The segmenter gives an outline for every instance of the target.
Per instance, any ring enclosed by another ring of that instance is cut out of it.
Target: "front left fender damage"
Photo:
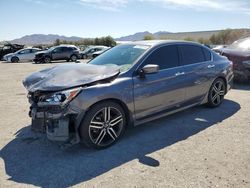
[[[61,103],[54,104],[41,102],[48,95],[53,95],[53,93],[65,91],[71,88],[82,87],[82,91],[86,87],[109,82],[113,80],[118,76],[119,72],[118,66],[108,66],[84,65],[75,64],[73,65],[65,65],[47,69],[32,74],[23,81],[23,83],[29,93],[28,98],[31,105],[29,114],[32,119],[32,123],[31,126],[33,131],[38,132],[46,133],[49,140],[71,142],[77,143],[81,141],[78,133],[78,129],[84,114],[84,110],[79,108],[73,101],[78,101],[77,96],[71,101],[65,105]]]

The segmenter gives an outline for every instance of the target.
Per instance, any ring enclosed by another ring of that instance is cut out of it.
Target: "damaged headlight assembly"
[[[83,87],[78,87],[80,88],[76,88],[62,91],[58,92],[48,95],[42,96],[39,101],[38,106],[48,106],[48,105],[64,106],[66,105],[72,100],[81,92],[82,88]]]

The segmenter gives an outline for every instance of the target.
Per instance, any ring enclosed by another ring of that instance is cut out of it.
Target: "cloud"
[[[227,11],[250,14],[250,4],[249,0],[79,0],[80,4],[84,5],[85,6],[89,6],[95,8],[112,11],[117,11],[122,9],[126,7],[131,3],[136,1],[142,3],[150,3],[157,6],[162,6],[166,8],[173,9],[171,8],[178,9],[193,9],[197,11],[223,11],[223,12]]]
[[[194,9],[200,11],[206,11],[210,10],[219,11],[228,11],[237,12],[250,13],[250,8],[246,8],[249,7],[250,7],[250,4],[248,0],[139,0],[143,2],[148,2],[160,4],[168,8],[183,8]]]
[[[117,11],[126,6],[127,5],[129,0],[80,0],[80,2],[79,3],[83,5],[89,6],[95,8],[106,10],[113,11]]]

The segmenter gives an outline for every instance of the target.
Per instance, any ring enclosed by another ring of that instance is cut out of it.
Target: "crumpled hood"
[[[41,54],[45,54],[49,53],[49,50],[41,50],[43,51],[39,51],[35,53],[36,55]]]
[[[78,63],[80,64],[69,64],[61,65],[50,68],[45,69],[38,72],[33,73],[26,78],[22,83],[29,92],[44,91],[49,91],[47,92],[64,90],[66,89],[84,85],[109,78],[119,74],[119,66],[115,65],[111,65],[107,66],[86,64]]]

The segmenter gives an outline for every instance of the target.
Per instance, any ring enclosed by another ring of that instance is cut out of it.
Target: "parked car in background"
[[[13,53],[19,50],[24,48],[24,45],[13,44],[7,43],[5,44],[4,45],[0,47],[0,60],[2,60],[4,56],[5,55],[11,53]]]
[[[227,47],[227,45],[216,45],[212,47],[212,50],[217,51]]]
[[[36,53],[34,60],[35,63],[49,63],[54,60],[62,60],[71,61],[75,62],[80,57],[79,53],[79,49],[76,46],[72,45],[62,45],[58,46],[52,47],[50,49]]]
[[[17,63],[17,62],[32,61],[35,57],[35,53],[39,51],[41,51],[41,49],[37,48],[24,48],[26,49],[22,49],[14,53],[11,53],[4,56],[3,59],[4,60],[8,62]]]
[[[107,48],[96,52],[95,51],[92,55],[92,58],[95,58],[106,51],[110,49],[110,47]]]
[[[69,141],[69,143],[77,143],[81,141],[90,147],[101,149],[112,145],[121,137],[128,125],[138,125],[197,105],[206,104],[211,107],[218,107],[222,102],[224,97],[229,90],[233,79],[232,64],[228,59],[212,51],[208,48],[197,43],[182,41],[140,41],[117,46],[92,60],[87,64],[73,64],[61,65],[32,74],[22,82],[28,91],[28,97],[31,104],[30,111],[30,117],[32,117],[32,126],[33,130],[40,130],[47,134],[48,139],[56,141]]]
[[[246,37],[248,38],[241,39],[236,41],[230,45],[225,48],[223,48],[216,50],[215,51],[222,55],[227,57],[227,58],[233,62],[233,69],[235,77],[235,79],[241,81],[245,81],[250,80],[250,37]]]
[[[82,59],[85,59],[94,58],[92,57],[93,53],[100,51],[102,51],[108,49],[108,47],[104,46],[91,46],[87,48],[83,51],[80,51],[80,55]]]

